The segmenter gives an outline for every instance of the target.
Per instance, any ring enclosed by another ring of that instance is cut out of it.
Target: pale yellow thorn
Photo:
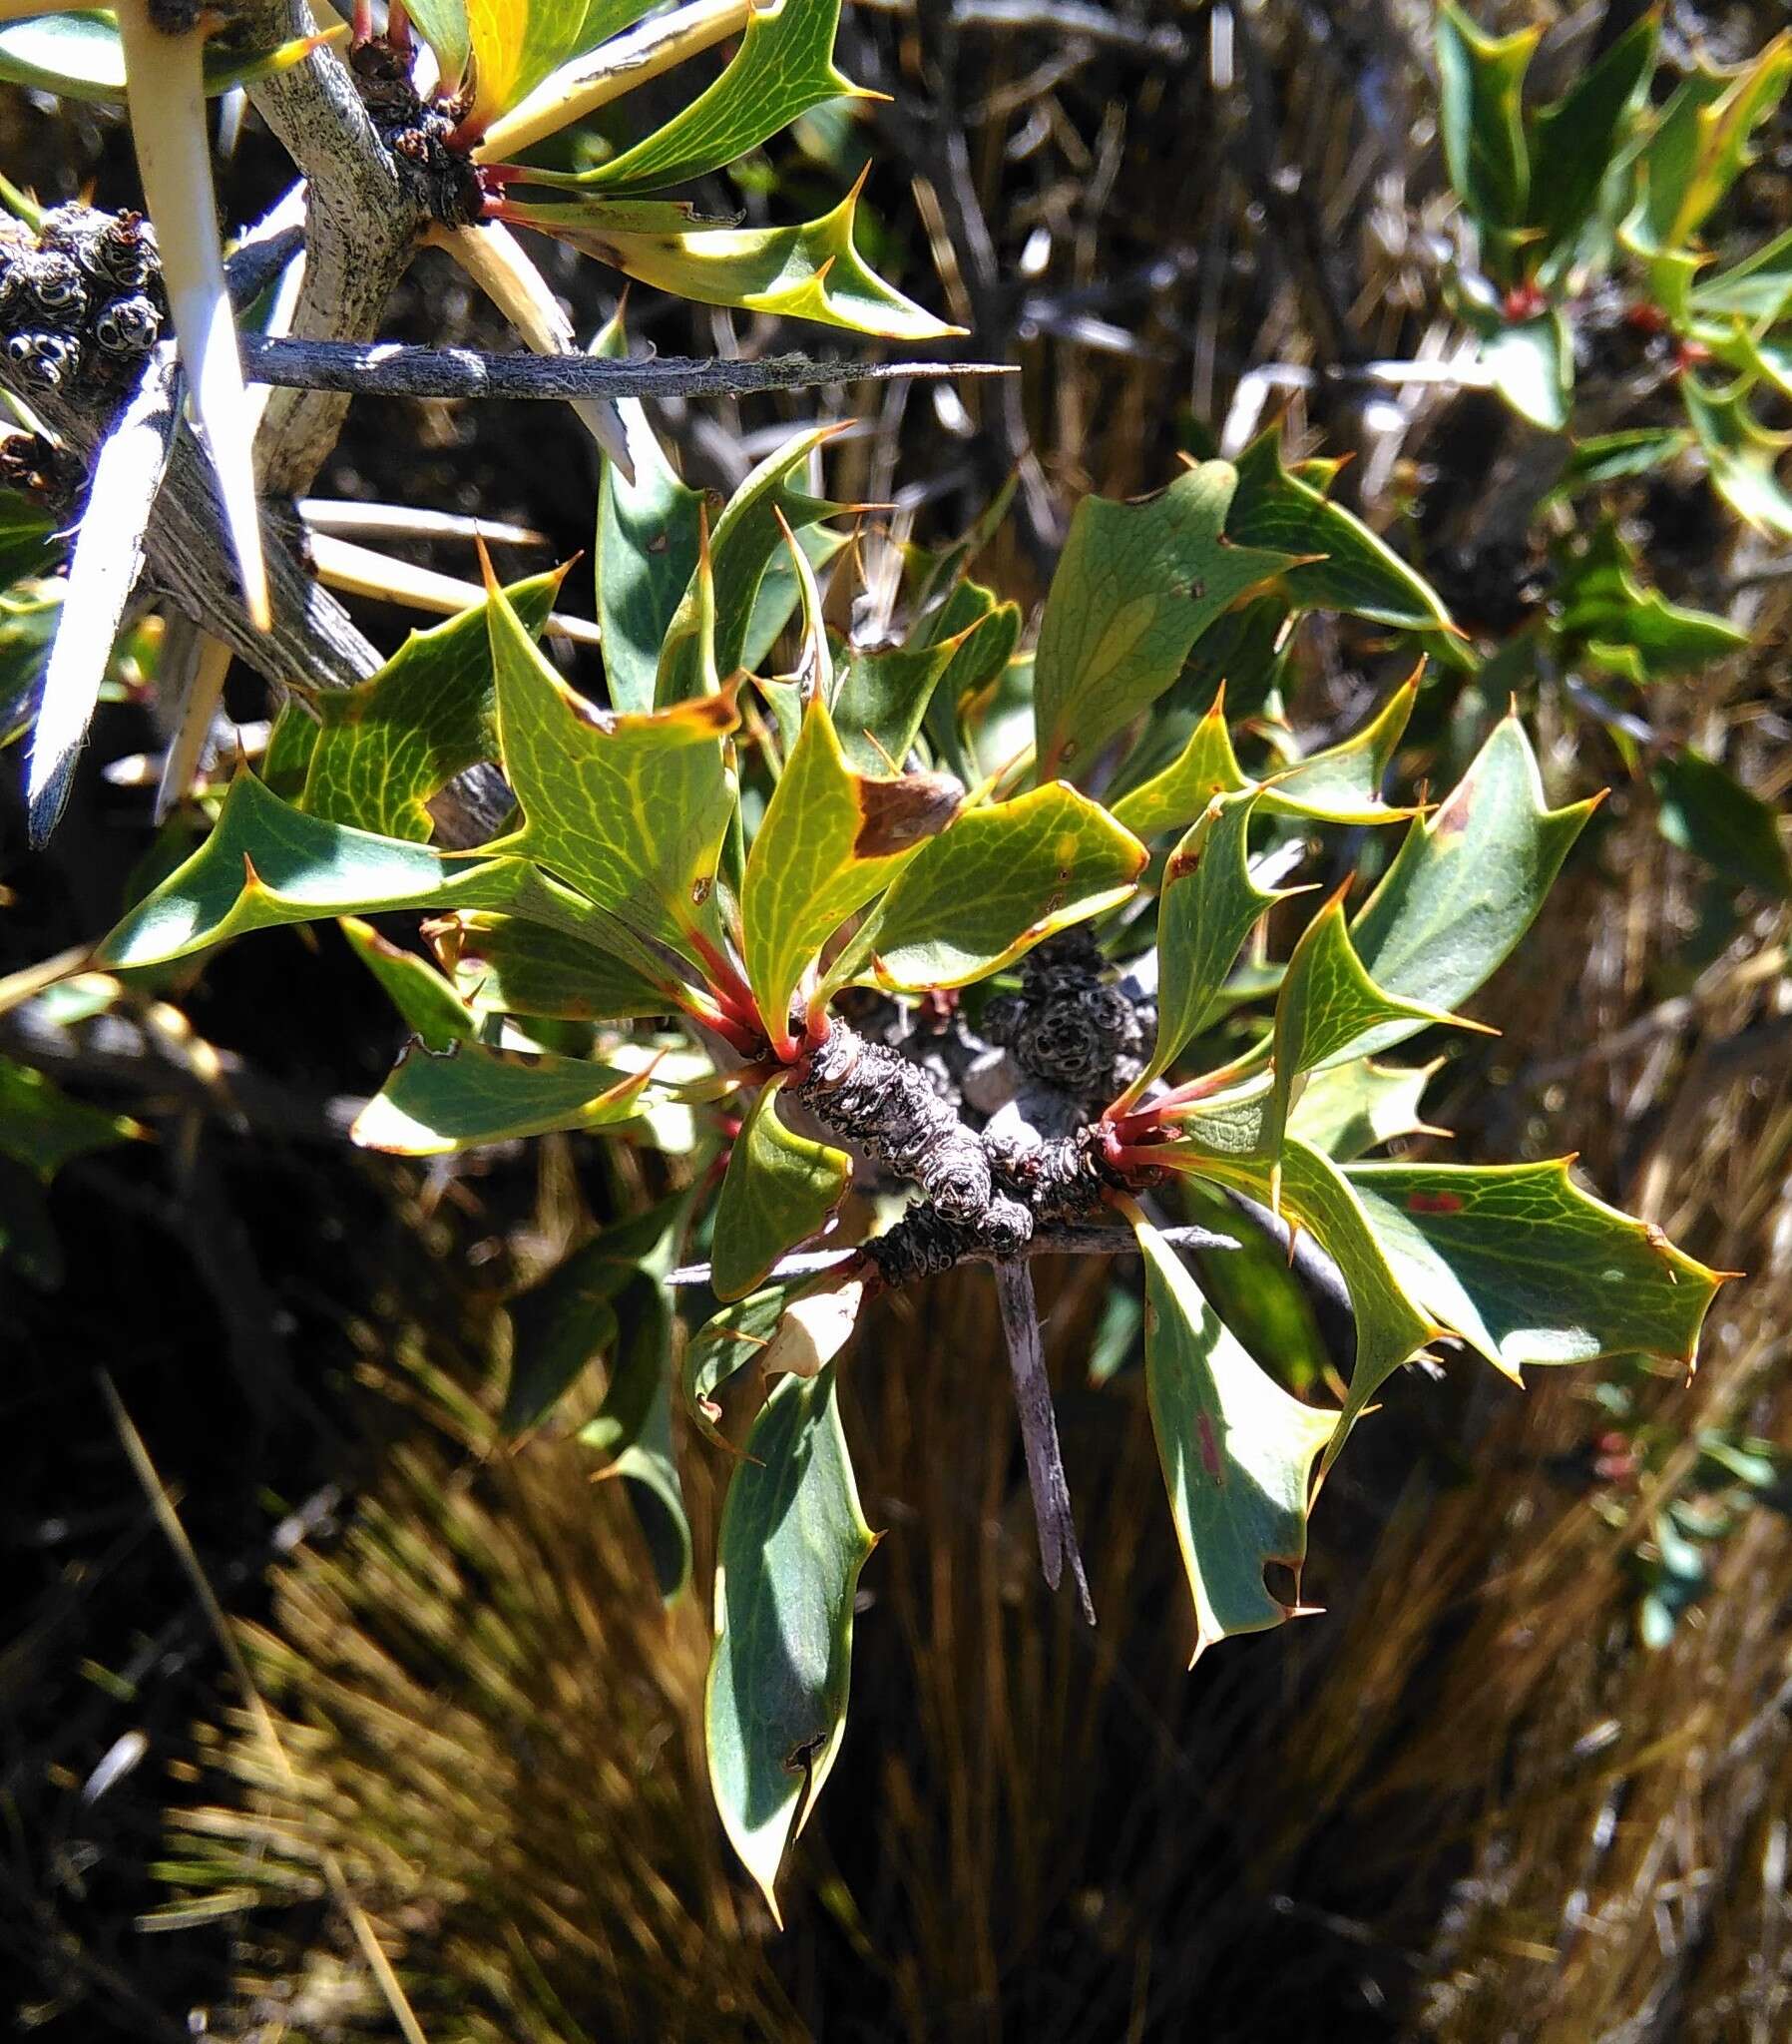
[[[159,675],[159,686],[166,692],[179,691],[178,711],[159,781],[154,818],[158,826],[190,791],[221,701],[233,652],[227,645],[194,627],[178,632],[172,619],[164,638],[163,657],[167,670]]]
[[[346,540],[312,530],[308,545],[319,580],[327,587],[342,593],[389,602],[439,616],[457,616],[486,600],[486,590],[478,584],[392,558]],[[600,629],[592,620],[556,613],[549,618],[546,630],[582,645],[601,645]]]
[[[503,223],[490,222],[452,230],[434,229],[425,238],[448,252],[501,311],[533,352],[549,357],[580,353],[571,321],[535,263]],[[634,479],[634,466],[620,414],[613,400],[587,397],[568,400],[604,454],[631,483]]]
[[[131,126],[148,209],[155,225],[177,341],[195,418],[202,429],[220,486],[227,533],[237,564],[249,617],[259,631],[270,629],[271,611],[260,533],[252,455],[254,415],[244,383],[219,239],[211,173],[203,64],[204,29],[171,35],[152,22],[145,0],[128,0],[116,10],[125,57]]]

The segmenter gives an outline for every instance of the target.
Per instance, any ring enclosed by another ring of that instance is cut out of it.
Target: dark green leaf
[[[434,1156],[552,1130],[612,1128],[636,1119],[643,1112],[648,1077],[573,1058],[496,1050],[464,1041],[445,1053],[432,1053],[415,1042],[401,1056],[379,1094],[366,1104],[349,1134],[362,1147],[407,1156]]]
[[[1658,798],[1660,828],[1668,841],[1702,860],[1727,879],[1782,900],[1792,900],[1792,862],[1775,813],[1718,765],[1687,749],[1660,760],[1650,771]]]
[[[861,1511],[836,1403],[832,1366],[810,1379],[787,1375],[778,1379],[746,1442],[746,1456],[734,1472],[722,1514],[716,1571],[715,1643],[705,1696],[705,1725],[712,1789],[729,1839],[777,1917],[775,1882],[789,1844],[808,1818],[838,1752],[847,1708],[854,1596],[860,1571],[875,1542]]]
[[[733,1146],[715,1211],[711,1285],[721,1300],[740,1299],[760,1285],[775,1263],[795,1246],[820,1232],[844,1195],[851,1176],[851,1163],[845,1153],[791,1132],[775,1110],[782,1079],[773,1077],[760,1091]]]

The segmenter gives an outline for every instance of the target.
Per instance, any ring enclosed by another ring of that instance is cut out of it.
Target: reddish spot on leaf
[[[1453,1214],[1462,1211],[1464,1200],[1453,1193],[1416,1191],[1410,1195],[1406,1203],[1409,1212],[1417,1214]]]
[[[1199,848],[1174,853],[1168,863],[1166,871],[1166,882],[1174,882],[1190,876],[1198,869],[1202,854]]]
[[[648,543],[646,551],[651,554],[665,554],[670,548],[670,537],[667,532],[663,531],[654,536]]]
[[[1462,834],[1467,827],[1473,802],[1473,788],[1471,782],[1465,780],[1457,786],[1444,804],[1435,812],[1431,826],[1433,840],[1443,840]]]
[[[1215,1483],[1223,1487],[1225,1480],[1224,1471],[1211,1418],[1206,1412],[1196,1415],[1202,1461],[1207,1473]]]
[[[964,788],[954,775],[943,773],[913,773],[890,779],[861,779],[858,784],[858,800],[862,820],[853,845],[854,857],[869,859],[892,855],[938,833],[956,816],[964,797]]]

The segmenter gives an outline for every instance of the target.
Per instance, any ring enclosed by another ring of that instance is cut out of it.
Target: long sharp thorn
[[[219,242],[210,162],[203,66],[204,27],[170,34],[152,20],[146,0],[127,0],[116,12],[126,60],[128,106],[144,192],[157,232],[168,295],[194,413],[210,453],[249,616],[258,631],[270,629],[271,612],[259,524],[252,451],[254,414],[246,391]]]
[[[1084,1618],[1095,1626],[1096,1615],[1077,1538],[1044,1358],[1035,1292],[1029,1268],[1023,1261],[999,1262],[994,1267],[1004,1334],[1010,1360],[1040,1544],[1042,1568],[1048,1588],[1057,1591],[1068,1561]]]
[[[181,620],[182,630],[172,618],[165,636],[163,652],[167,668],[158,681],[165,694],[179,690],[177,718],[164,763],[155,808],[155,822],[160,825],[190,790],[216,716],[233,654],[228,646]]]

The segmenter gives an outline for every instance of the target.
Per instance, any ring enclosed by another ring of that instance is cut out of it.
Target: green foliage
[[[777,1916],[775,1881],[790,1841],[799,1833],[833,1765],[844,1733],[855,1588],[875,1540],[863,1518],[840,1421],[832,1367],[809,1379],[781,1377],[752,1427],[723,1511],[716,1568],[715,1643],[705,1699],[711,1783],[728,1836]]]

